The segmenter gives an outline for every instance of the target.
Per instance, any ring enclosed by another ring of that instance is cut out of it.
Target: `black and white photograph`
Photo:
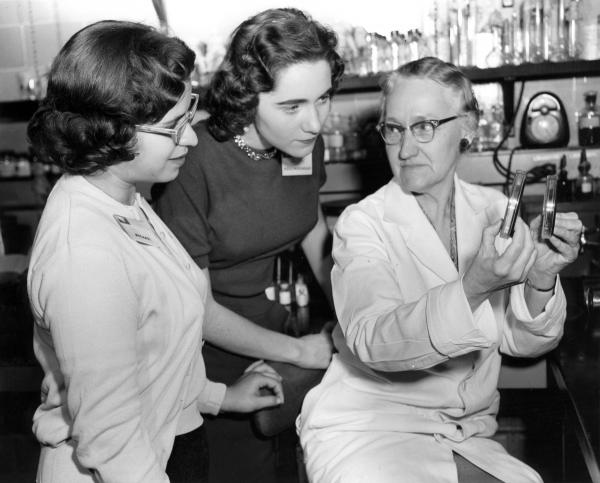
[[[600,483],[600,0],[351,0],[347,2],[311,0],[0,0],[0,483]]]

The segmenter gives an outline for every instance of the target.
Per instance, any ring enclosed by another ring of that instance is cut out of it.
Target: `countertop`
[[[584,292],[586,287],[600,287],[600,275],[599,277],[565,278],[562,281],[568,301],[564,335],[559,346],[550,357],[550,366],[553,376],[559,387],[563,385],[570,422],[575,429],[577,439],[593,482],[600,482],[600,470],[598,464],[600,457],[600,309],[588,310],[584,302]],[[578,426],[582,431],[577,431]]]

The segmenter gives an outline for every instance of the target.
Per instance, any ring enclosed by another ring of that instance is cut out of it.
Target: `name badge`
[[[113,215],[118,224],[131,239],[143,245],[152,246],[159,248],[162,247],[160,243],[151,227],[146,223],[142,221],[128,219],[128,218],[118,215]]]
[[[312,153],[302,158],[294,158],[286,156],[282,156],[281,164],[282,168],[282,176],[308,176],[312,175]]]

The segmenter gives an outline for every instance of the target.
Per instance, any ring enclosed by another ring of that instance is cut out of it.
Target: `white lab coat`
[[[314,482],[457,482],[452,450],[505,482],[541,482],[537,472],[509,455],[501,446],[487,437],[494,435],[499,401],[497,386],[502,354],[533,357],[553,349],[562,335],[567,303],[558,279],[554,294],[541,314],[532,319],[525,302],[522,284],[496,293],[472,313],[460,280],[478,251],[484,227],[501,218],[507,199],[497,190],[469,184],[455,178],[455,200],[459,273],[444,246],[412,195],[404,192],[394,180],[343,213],[335,228],[333,253],[335,266],[332,272],[333,293],[339,324],[333,335],[340,354],[336,354],[322,382],[307,395],[297,424],[310,480]]]

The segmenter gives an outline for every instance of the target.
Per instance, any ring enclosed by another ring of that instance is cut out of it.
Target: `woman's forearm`
[[[204,338],[216,346],[241,355],[296,364],[301,360],[301,340],[263,328],[239,315],[216,302],[213,298],[209,297],[207,301],[206,314],[203,330]]]

